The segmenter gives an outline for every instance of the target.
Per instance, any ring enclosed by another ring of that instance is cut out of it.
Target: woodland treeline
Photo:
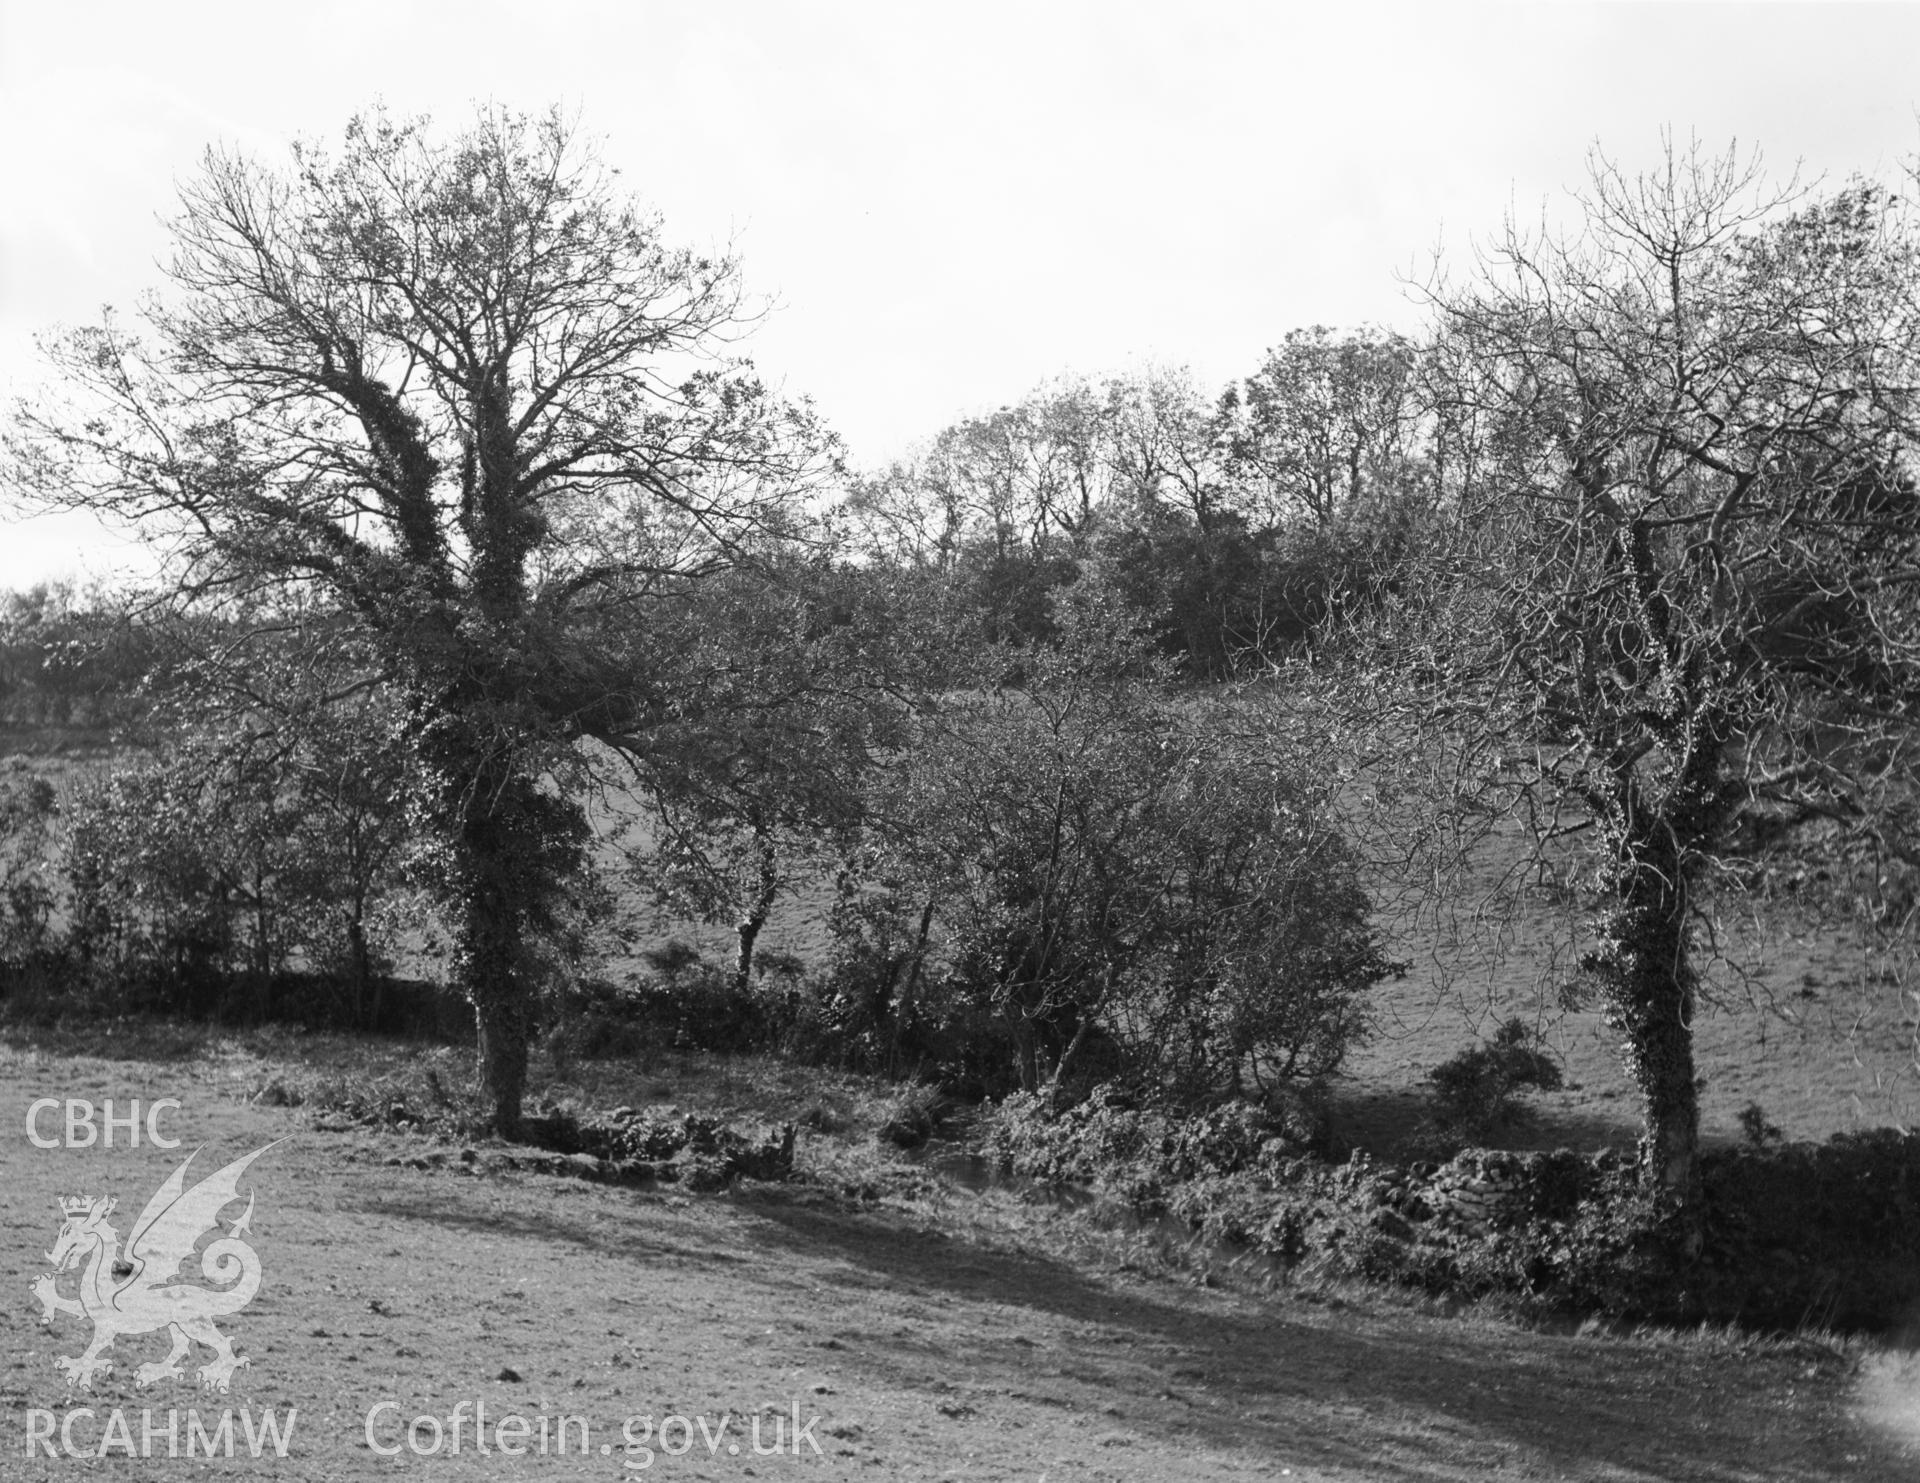
[[[16,502],[106,512],[153,538],[164,576],[134,592],[39,589],[9,599],[0,646],[9,721],[112,728],[116,760],[51,782],[11,764],[5,939],[13,999],[380,1021],[398,962],[423,963],[471,1008],[492,1124],[515,1133],[531,1049],[543,1035],[605,1050],[651,1028],[718,1048],[757,1046],[984,1094],[1121,1095],[1155,1106],[1278,1105],[1335,1071],[1398,970],[1374,926],[1381,892],[1433,881],[1497,820],[1521,819],[1542,859],[1575,863],[1595,923],[1580,990],[1608,1010],[1643,1101],[1642,1180],[1697,1210],[1699,1118],[1690,1028],[1724,904],[1754,898],[1782,851],[1825,861],[1836,904],[1873,932],[1911,932],[1920,507],[1914,481],[1920,235],[1887,184],[1780,190],[1737,157],[1672,151],[1646,176],[1595,159],[1578,218],[1559,234],[1510,225],[1418,287],[1421,333],[1277,327],[1271,351],[1225,387],[1172,368],[1054,379],[1011,405],[957,421],[887,468],[852,468],[824,410],[767,386],[732,343],[757,315],[735,258],[678,247],[562,121],[484,109],[454,134],[374,113],[277,165],[215,150],[185,187],[163,288],[142,315],[49,334],[49,390],[13,412],[0,476]],[[662,958],[624,980],[606,970],[634,900],[735,929],[731,963]],[[802,964],[758,947],[783,897],[832,893],[832,951]],[[608,846],[615,797],[645,817],[623,856]]]

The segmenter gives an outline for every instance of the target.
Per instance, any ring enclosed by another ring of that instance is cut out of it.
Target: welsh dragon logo
[[[148,1202],[135,1223],[123,1253],[118,1232],[106,1221],[117,1205],[111,1197],[62,1199],[62,1225],[48,1258],[55,1270],[30,1284],[48,1326],[62,1313],[94,1323],[94,1338],[82,1356],[54,1359],[72,1387],[90,1388],[95,1375],[111,1373],[113,1363],[104,1356],[119,1335],[169,1329],[173,1348],[163,1361],[139,1365],[134,1378],[141,1387],[184,1374],[180,1365],[196,1341],[214,1354],[197,1372],[202,1387],[226,1393],[234,1371],[250,1362],[236,1354],[212,1320],[241,1310],[258,1292],[261,1270],[257,1254],[240,1236],[249,1232],[254,1205],[249,1191],[246,1210],[200,1253],[200,1274],[216,1288],[179,1281],[179,1272],[205,1234],[218,1232],[221,1212],[239,1198],[238,1180],[251,1163],[275,1144],[237,1159],[187,1190],[186,1173],[198,1150],[181,1163]],[[84,1264],[77,1298],[60,1295],[60,1275]]]

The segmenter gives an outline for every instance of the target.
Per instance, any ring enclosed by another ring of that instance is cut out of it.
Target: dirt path
[[[467,1175],[387,1163],[421,1152],[419,1140],[310,1132],[290,1114],[229,1101],[217,1066],[80,1062],[0,1051],[0,1251],[0,1479],[251,1477],[329,1480],[618,1477],[1079,1480],[1568,1478],[1713,1482],[1920,1477],[1920,1439],[1874,1422],[1846,1364],[1818,1346],[1760,1352],[1724,1342],[1547,1336],[1484,1320],[1420,1316],[1385,1300],[1236,1294],[1147,1280],[1069,1258],[1041,1220],[1024,1248],[981,1240],[941,1205],[850,1212],[807,1190],[688,1198],[516,1173]],[[53,1357],[77,1353],[89,1331],[72,1316],[44,1329],[27,1285],[44,1270],[64,1195],[114,1193],[122,1236],[151,1191],[200,1142],[195,1173],[292,1133],[247,1174],[264,1285],[251,1305],[223,1323],[250,1362],[222,1397],[182,1380],[136,1389],[132,1369],[165,1351],[157,1333],[122,1337],[112,1376],[70,1397]],[[37,1149],[26,1138],[26,1109],[35,1098],[179,1098],[160,1125],[182,1148]],[[200,1458],[166,1458],[166,1412],[197,1410],[207,1430],[231,1407],[237,1423],[294,1407],[299,1414],[287,1456]],[[78,1451],[111,1442],[104,1458],[27,1454],[36,1410],[63,1422],[75,1402],[95,1411],[69,1428]],[[529,1456],[476,1455],[471,1417],[484,1401],[491,1441],[503,1416],[527,1418]],[[623,1451],[622,1420],[643,1415],[677,1421],[644,1453]],[[820,1454],[753,1456],[753,1424],[792,1447],[795,1415]],[[127,1457],[106,1429],[117,1406],[137,1451],[144,1407],[159,1430],[148,1457]],[[423,1458],[404,1445],[415,1416],[437,1419],[443,1452]],[[1882,1362],[1869,1375],[1881,1406],[1898,1408],[1903,1371]],[[573,1422],[565,1456],[553,1449],[561,1416],[586,1419],[586,1452]],[[461,1454],[444,1451],[448,1420],[465,1401]],[[538,1455],[540,1417],[548,1418],[549,1452]]]

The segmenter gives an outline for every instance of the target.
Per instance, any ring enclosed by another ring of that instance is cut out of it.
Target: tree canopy
[[[517,1122],[535,969],[528,956],[560,879],[577,863],[585,824],[563,787],[583,738],[642,752],[687,731],[689,707],[655,664],[654,601],[795,535],[808,491],[833,464],[834,444],[809,406],[776,395],[730,349],[755,318],[735,256],[673,246],[560,114],[530,118],[487,107],[452,135],[377,112],[353,120],[337,153],[303,143],[283,169],[214,149],[182,190],[166,284],[130,322],[117,314],[47,341],[61,383],[50,397],[20,409],[6,437],[8,490],[37,502],[109,511],[165,545],[180,595],[203,603],[315,593],[350,625],[383,680],[405,695],[431,796],[422,810],[442,842],[443,884],[458,909],[462,983],[477,1006],[487,1080],[503,1130]]]
[[[1597,159],[1583,234],[1571,242],[1508,230],[1469,282],[1438,292],[1434,375],[1440,438],[1450,446],[1448,501],[1384,633],[1384,653],[1421,715],[1457,742],[1476,787],[1529,811],[1542,841],[1590,845],[1606,901],[1586,967],[1619,1031],[1646,1109],[1646,1167],[1657,1183],[1697,1207],[1698,1100],[1690,1030],[1712,930],[1709,893],[1762,832],[1815,823],[1871,827],[1875,791],[1912,774],[1912,716],[1920,696],[1920,508],[1910,464],[1916,402],[1914,241],[1897,200],[1866,184],[1815,201],[1773,194],[1734,157],[1672,151],[1662,171],[1632,179]]]

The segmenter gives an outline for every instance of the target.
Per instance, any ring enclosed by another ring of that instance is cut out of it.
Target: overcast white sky
[[[49,323],[83,321],[155,284],[174,187],[216,138],[279,159],[294,134],[329,136],[370,100],[456,122],[475,100],[570,107],[680,240],[739,242],[751,284],[784,306],[751,346],[765,371],[816,398],[863,462],[877,462],[960,415],[996,406],[1060,370],[1105,371],[1149,360],[1188,365],[1208,384],[1250,371],[1266,347],[1296,325],[1414,322],[1401,280],[1444,238],[1457,248],[1496,226],[1511,202],[1529,215],[1579,182],[1594,141],[1630,166],[1652,162],[1662,130],[1759,146],[1774,172],[1892,174],[1920,145],[1920,6],[1770,5],[1142,4],[695,3],[205,3],[201,0],[0,0],[0,378],[19,392],[36,377],[31,336]],[[93,531],[42,518],[0,533],[0,587],[101,566],[109,554]]]

